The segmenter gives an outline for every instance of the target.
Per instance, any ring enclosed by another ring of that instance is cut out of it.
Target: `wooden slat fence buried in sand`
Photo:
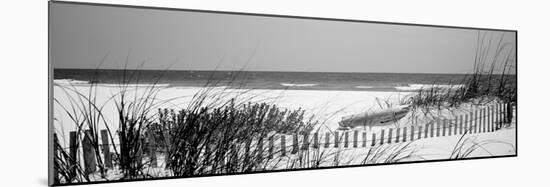
[[[505,103],[499,104],[477,109],[476,110],[462,115],[458,115],[451,119],[442,119],[422,125],[390,128],[383,128],[375,132],[356,130],[349,131],[321,132],[323,133],[316,132],[309,134],[296,134],[288,135],[291,140],[290,148],[291,154],[296,154],[299,150],[303,150],[327,148],[354,148],[358,149],[387,144],[399,143],[417,140],[424,138],[439,137],[477,133],[492,132],[503,128],[508,117],[506,109],[510,107]],[[107,130],[100,130],[101,143],[93,143],[91,130],[86,130],[81,141],[83,164],[85,173],[89,174],[96,172],[97,162],[94,145],[99,147],[102,159],[106,168],[110,169],[114,168],[111,158],[112,148],[118,150],[118,146],[112,146],[109,142],[109,135]],[[273,158],[276,154],[282,156],[287,156],[287,135],[271,135],[259,140],[254,143],[255,149],[251,150],[250,144],[245,145],[245,151],[247,156],[256,156],[259,158]],[[158,149],[153,136],[150,136],[147,141],[149,143],[147,151],[152,168],[157,166],[156,159]],[[75,131],[69,132],[69,154],[71,158],[77,158],[79,142]],[[76,173],[76,167],[71,167],[69,177],[75,177]],[[73,159],[68,161],[73,165],[77,165],[77,161]]]

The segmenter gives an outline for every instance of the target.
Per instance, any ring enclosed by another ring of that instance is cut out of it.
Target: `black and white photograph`
[[[517,84],[517,30],[412,24],[183,9],[49,1],[49,77],[50,100],[49,143],[49,185],[64,185],[196,177],[346,167],[461,160],[517,156],[518,95]]]

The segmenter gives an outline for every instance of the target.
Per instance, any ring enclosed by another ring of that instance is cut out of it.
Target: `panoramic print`
[[[447,27],[278,16],[59,2],[50,2],[49,53],[51,70],[50,177],[55,185],[203,176],[348,166],[355,166],[512,156],[516,156],[517,118],[516,31],[505,30]]]

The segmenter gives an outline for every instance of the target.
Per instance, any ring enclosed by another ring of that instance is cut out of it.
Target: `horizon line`
[[[448,73],[418,72],[340,72],[332,71],[334,72],[328,71],[325,72],[321,71],[285,71],[263,70],[206,70],[202,69],[198,70],[188,69],[178,69],[174,70],[168,69],[127,69],[105,68],[53,68],[54,70],[58,69],[59,70],[110,70],[121,71],[125,70],[132,71],[191,71],[214,72],[263,72],[286,73],[333,73],[356,74],[360,73],[383,74],[436,74],[459,75],[463,75],[474,74],[474,72],[464,73]],[[505,75],[518,75],[514,72],[510,73],[505,73]],[[500,75],[503,73],[493,73],[493,75]],[[488,74],[486,73],[480,73],[483,74]]]

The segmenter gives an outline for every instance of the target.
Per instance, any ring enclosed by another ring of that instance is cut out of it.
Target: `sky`
[[[260,71],[348,72],[435,73],[472,73],[479,39],[488,50],[486,61],[492,63],[498,41],[502,38],[505,53],[497,58],[496,63],[497,70],[502,67],[509,51],[512,52],[511,59],[515,60],[515,33],[510,32],[386,24],[288,18],[151,9],[120,7],[97,6],[74,4],[50,3],[50,60],[54,68],[114,69],[131,68],[169,70],[235,70]]]

